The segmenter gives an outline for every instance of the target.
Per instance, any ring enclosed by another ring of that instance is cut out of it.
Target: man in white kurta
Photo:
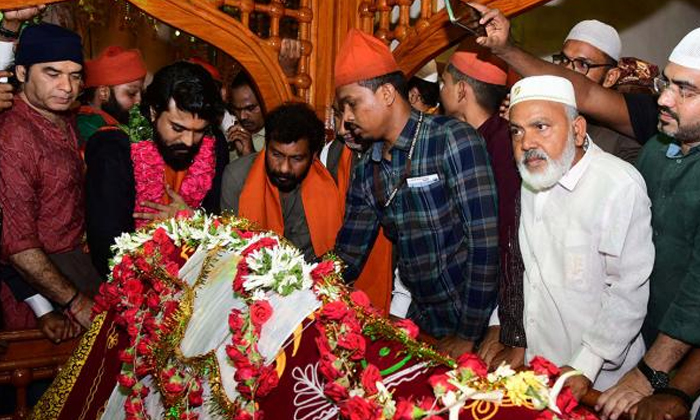
[[[584,376],[578,379],[581,393],[592,383],[595,389],[603,390],[611,386],[640,359],[644,352],[640,329],[645,316],[648,297],[648,280],[654,261],[650,204],[643,178],[632,165],[603,151],[586,135],[584,118],[577,116],[573,87],[564,79],[551,76],[525,78],[513,87],[510,112],[511,130],[516,160],[523,179],[519,238],[524,264],[524,322],[527,338],[526,361],[539,354],[559,365],[580,370]]]

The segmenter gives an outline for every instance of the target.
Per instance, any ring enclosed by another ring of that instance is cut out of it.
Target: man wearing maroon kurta
[[[56,25],[41,24],[27,27],[20,37],[15,60],[15,72],[21,84],[21,90],[14,100],[14,107],[0,116],[0,204],[3,209],[3,217],[1,251],[2,260],[11,263],[36,290],[55,303],[84,327],[89,326],[92,301],[87,295],[95,293],[101,279],[90,263],[89,256],[82,251],[82,238],[84,234],[84,217],[83,168],[77,145],[77,139],[73,120],[67,113],[79,92],[82,76],[83,57],[80,36]]]

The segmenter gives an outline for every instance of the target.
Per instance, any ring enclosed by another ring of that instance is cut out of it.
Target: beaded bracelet
[[[80,291],[76,290],[75,294],[73,295],[69,301],[64,304],[57,304],[58,307],[63,311],[65,311],[70,308],[71,304],[73,303],[80,293]]]

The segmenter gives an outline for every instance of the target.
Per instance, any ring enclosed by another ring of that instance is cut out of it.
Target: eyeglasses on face
[[[682,101],[688,99],[692,99],[700,95],[700,91],[694,86],[684,83],[676,83],[669,80],[662,76],[656,76],[653,80],[654,91],[659,95],[663,94],[667,90],[669,90]]]
[[[606,63],[602,64],[590,63],[581,58],[571,58],[567,56],[562,52],[552,55],[552,60],[554,64],[561,65],[568,67],[573,68],[573,70],[586,76],[591,69],[605,67],[614,67],[614,64]]]

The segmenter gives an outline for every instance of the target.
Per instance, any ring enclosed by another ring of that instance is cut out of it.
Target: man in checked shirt
[[[388,48],[380,40],[353,29],[347,37],[335,64],[336,96],[341,109],[343,129],[373,144],[356,167],[352,185],[348,193],[344,224],[337,237],[336,253],[347,265],[345,279],[351,283],[360,271],[380,226],[395,245],[399,275],[411,292],[413,300],[408,315],[422,330],[438,339],[438,349],[455,356],[472,350],[486,329],[490,311],[496,304],[498,275],[498,244],[496,191],[483,138],[470,126],[453,118],[431,116],[412,110],[405,96],[405,80]]]

